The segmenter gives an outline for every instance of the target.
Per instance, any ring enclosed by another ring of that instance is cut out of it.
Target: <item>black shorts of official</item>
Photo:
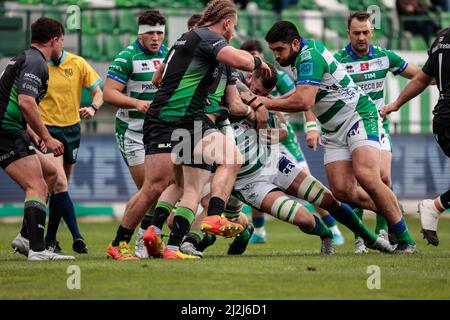
[[[199,141],[209,134],[215,131],[213,123],[206,116],[205,119],[196,121],[170,123],[162,122],[157,122],[149,120],[145,122],[144,129],[144,136],[143,140],[145,147],[145,151],[146,155],[151,155],[163,153],[174,153],[176,156],[175,164],[184,165],[211,171],[212,167],[210,164],[204,163],[202,159],[194,159],[194,149]],[[186,150],[191,154],[186,159],[183,155]]]
[[[444,152],[446,156],[450,158],[450,124],[444,124],[440,122],[433,121],[433,132],[436,139],[441,148]]]
[[[77,156],[80,144],[81,136],[81,132],[80,123],[73,124],[75,125],[65,127],[51,126],[46,126],[51,136],[61,142],[64,146],[64,155],[63,153],[64,162],[68,164],[76,164]],[[52,153],[54,150],[48,150],[47,153]]]
[[[2,169],[6,169],[7,166],[13,162],[20,159],[37,153],[32,146],[30,138],[26,132],[27,131],[0,131],[0,165]]]

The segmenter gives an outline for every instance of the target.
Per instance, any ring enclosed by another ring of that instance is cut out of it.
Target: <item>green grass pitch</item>
[[[24,256],[12,253],[10,242],[20,229],[18,224],[0,225],[0,299],[297,299],[450,299],[450,219],[441,219],[439,224],[440,244],[437,248],[427,245],[419,232],[419,220],[408,216],[407,221],[418,246],[419,253],[414,255],[386,255],[374,251],[362,256],[353,254],[353,238],[348,230],[340,226],[346,238],[346,244],[337,247],[335,256],[323,256],[319,255],[320,239],[303,234],[296,227],[277,221],[270,221],[267,225],[269,240],[266,245],[250,245],[244,256],[230,257],[225,255],[230,239],[219,239],[213,247],[207,249],[204,260],[184,261],[168,261],[157,259],[126,262],[106,260],[104,250],[115,234],[118,223],[81,223],[80,228],[86,239],[90,250],[89,255],[77,255],[77,260],[70,262],[27,262]],[[81,274],[81,289],[67,289],[67,268],[71,265],[79,266]],[[367,282],[371,274],[367,273],[367,267],[376,264],[380,269],[380,289],[368,289]],[[64,252],[71,253],[71,240],[67,228],[61,228],[58,235]],[[373,228],[375,220],[367,220],[367,224]]]

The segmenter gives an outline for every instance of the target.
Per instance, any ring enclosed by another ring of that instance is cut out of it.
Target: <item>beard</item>
[[[63,55],[62,51],[61,54],[58,58],[58,54],[54,54],[56,55],[50,57],[51,60],[55,66],[59,66],[61,62],[61,59]]]
[[[286,67],[290,66],[294,64],[298,53],[294,52],[293,48],[291,46],[289,55],[287,59],[279,63],[282,67]]]

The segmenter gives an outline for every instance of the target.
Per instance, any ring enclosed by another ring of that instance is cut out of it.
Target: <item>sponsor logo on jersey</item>
[[[360,63],[360,69],[361,71],[365,71],[369,70],[369,63],[367,62],[364,62]]]
[[[37,76],[31,73],[25,73],[24,76],[24,78],[28,78],[33,80],[39,83],[40,86],[42,83],[41,79]]]
[[[308,50],[309,51],[304,51],[302,52],[300,57],[302,61],[308,60],[312,58],[311,52]]]
[[[155,69],[159,69],[158,68],[162,62],[160,61],[162,60],[152,60],[153,64]]]
[[[313,74],[313,63],[311,62],[307,62],[309,63],[304,63],[300,65],[300,75],[303,76],[312,76]]]
[[[346,68],[346,70],[349,74],[354,73],[354,69],[352,65],[351,64],[347,64],[345,68]]]
[[[174,44],[174,46],[182,46],[186,44],[186,40],[177,40]]]
[[[222,40],[217,41],[211,45],[213,46],[214,47],[215,47],[220,44],[222,43],[226,43],[226,40],[222,39]]]
[[[155,72],[157,68],[157,66],[164,60],[162,59],[151,59],[147,60],[139,60],[133,61],[133,73],[142,73]]]

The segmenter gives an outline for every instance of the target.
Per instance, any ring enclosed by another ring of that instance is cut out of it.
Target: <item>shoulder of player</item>
[[[335,59],[339,62],[346,62],[347,58],[349,58],[350,57],[348,53],[345,48],[343,48],[339,50],[333,55]]]
[[[65,64],[70,64],[78,66],[80,69],[84,69],[84,67],[89,66],[90,68],[90,64],[82,57],[72,53],[65,51]]]
[[[114,61],[118,58],[125,59],[123,60],[131,61],[134,55],[135,55],[139,52],[136,47],[132,44],[131,44],[125,48],[116,55]]]
[[[193,30],[197,33],[200,38],[202,42],[208,42],[208,43],[212,42],[213,46],[220,43],[225,42],[227,42],[225,38],[217,33],[212,31],[207,28],[199,28]]]

